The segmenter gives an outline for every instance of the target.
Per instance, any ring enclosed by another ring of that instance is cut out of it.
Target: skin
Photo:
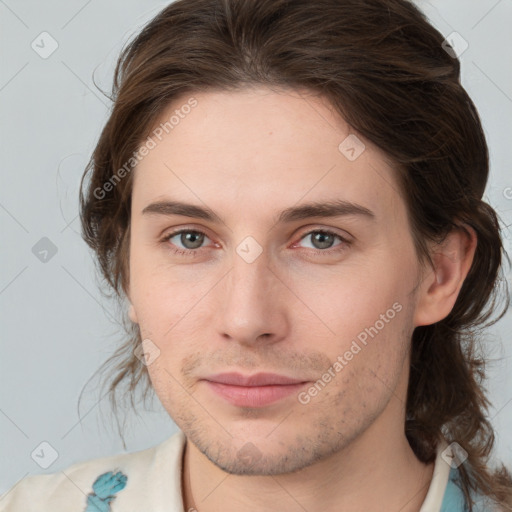
[[[428,489],[434,468],[417,460],[404,434],[410,340],[414,327],[439,321],[450,312],[470,266],[476,243],[474,232],[455,231],[433,253],[435,269],[422,268],[418,260],[394,170],[384,153],[358,134],[367,147],[355,161],[348,160],[337,147],[353,131],[324,99],[301,90],[272,90],[261,87],[231,92],[213,91],[194,94],[199,104],[138,164],[134,174],[130,248],[130,317],[139,324],[142,339],[149,339],[161,352],[147,367],[153,386],[165,409],[187,437],[183,461],[184,510],[213,511],[381,510],[406,512],[419,511]],[[397,302],[402,308],[307,404],[300,403],[296,393],[265,407],[235,407],[213,392],[203,379],[213,373],[235,371],[248,375],[265,370],[310,382],[306,390],[324,374],[365,328],[372,326]],[[307,218],[286,223],[274,222],[281,210],[312,201],[329,202],[340,198],[370,208],[375,218],[358,215]],[[167,200],[177,200],[212,209],[223,221],[214,222],[195,217],[142,213],[149,204]],[[261,246],[262,253],[250,264],[236,252],[237,246],[249,235]],[[164,236],[183,228],[207,234],[188,242],[178,235],[165,241]],[[157,125],[188,100],[189,96],[175,100],[163,114]],[[330,236],[322,246],[316,230],[328,230],[350,242]],[[173,253],[173,249],[188,251],[188,255]]]

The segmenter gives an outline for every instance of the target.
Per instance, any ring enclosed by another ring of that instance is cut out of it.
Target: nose
[[[251,264],[235,253],[233,259],[233,266],[223,281],[219,289],[219,308],[216,317],[220,334],[224,339],[235,341],[242,345],[251,346],[262,343],[269,344],[275,344],[286,337],[289,327],[289,318],[286,306],[286,302],[290,303],[289,291],[284,285],[277,269],[273,268],[268,261],[267,255],[264,250]]]

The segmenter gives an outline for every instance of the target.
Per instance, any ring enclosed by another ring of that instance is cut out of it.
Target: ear
[[[123,280],[123,289],[128,305],[128,314],[130,319],[132,323],[138,324],[138,318],[134,307],[131,301],[130,294],[131,296],[130,287],[130,281],[128,278],[125,283]]]
[[[138,324],[138,319],[134,306],[129,301],[129,317],[132,322],[136,324]]]
[[[475,232],[468,224],[452,230],[441,244],[435,246],[431,253],[434,268],[424,275],[418,291],[418,299],[414,319],[414,326],[431,325],[447,317],[453,308],[464,281],[471,267],[477,244],[477,237]]]

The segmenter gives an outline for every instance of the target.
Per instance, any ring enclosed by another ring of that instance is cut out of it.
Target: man
[[[152,449],[79,463],[60,474],[26,478],[0,502],[0,510],[176,511],[416,511],[512,510],[512,480],[504,467],[494,471],[487,466],[494,435],[485,414],[487,402],[478,381],[479,361],[471,328],[485,320],[485,309],[496,290],[502,248],[496,215],[481,199],[488,176],[487,148],[476,110],[459,82],[459,63],[442,47],[443,37],[405,0],[321,0],[313,2],[277,0],[180,0],[163,10],[122,53],[116,71],[114,107],[90,162],[81,202],[84,239],[95,249],[104,276],[125,303],[135,333],[117,353],[120,362],[111,387],[113,396],[120,381],[149,383],[181,432]]]

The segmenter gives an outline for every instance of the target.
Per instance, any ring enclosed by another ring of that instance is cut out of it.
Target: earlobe
[[[138,318],[134,307],[130,302],[129,304],[129,317],[130,319],[133,323],[138,324]]]
[[[419,295],[414,318],[414,326],[433,324],[447,317],[453,308],[464,281],[471,267],[476,249],[477,239],[475,231],[471,227],[466,226],[452,230],[441,244],[435,247],[431,254],[434,268],[430,270],[417,290]]]

